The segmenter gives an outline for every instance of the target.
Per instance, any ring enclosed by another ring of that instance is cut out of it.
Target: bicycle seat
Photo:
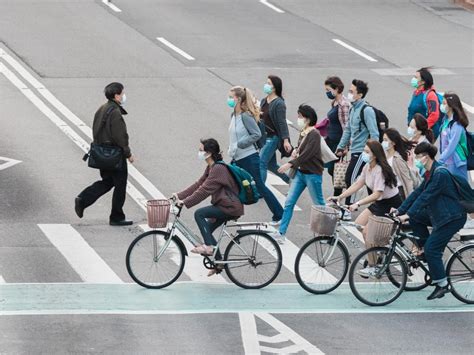
[[[474,234],[468,234],[466,235],[461,235],[460,238],[461,241],[467,241],[474,240]]]

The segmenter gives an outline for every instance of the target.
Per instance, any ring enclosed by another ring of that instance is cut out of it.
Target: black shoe
[[[109,224],[112,226],[128,226],[133,224],[133,221],[127,220],[123,219],[125,220],[116,221],[110,220]]]
[[[84,208],[82,206],[82,198],[78,197],[76,197],[75,200],[75,211],[78,217],[81,218],[83,217]]]
[[[443,287],[437,286],[436,284],[435,289],[427,298],[427,300],[433,300],[435,299],[444,297],[445,294],[450,292],[449,284]]]

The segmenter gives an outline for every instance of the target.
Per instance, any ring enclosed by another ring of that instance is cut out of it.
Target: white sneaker
[[[377,273],[378,269],[378,268],[374,266],[370,266],[363,269],[357,271],[357,274],[365,278],[370,278],[368,277],[373,276]]]
[[[275,232],[270,233],[270,236],[277,241],[277,243],[281,245],[285,244],[286,240],[286,238],[285,236],[280,234],[279,231],[275,231]]]
[[[350,211],[345,211],[343,216],[342,219],[344,221],[352,221],[352,216]]]
[[[278,221],[274,221],[268,222],[269,225],[273,227],[279,226],[281,224],[281,220],[276,220]]]

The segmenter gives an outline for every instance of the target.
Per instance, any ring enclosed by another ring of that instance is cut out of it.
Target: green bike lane
[[[453,312],[474,312],[474,306],[463,304],[451,295],[435,301],[427,301],[426,298],[433,288],[429,288],[416,292],[405,292],[392,304],[381,307],[369,307],[359,302],[353,295],[348,284],[344,283],[337,290],[325,295],[313,295],[300,288],[298,284],[275,284],[259,290],[245,290],[229,284],[210,284],[190,282],[179,282],[165,289],[157,290],[144,289],[134,284],[47,283],[41,284],[0,284],[0,315],[83,314],[191,314],[244,312],[287,313],[426,313]]]

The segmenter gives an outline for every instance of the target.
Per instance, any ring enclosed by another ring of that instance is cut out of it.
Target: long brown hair
[[[435,140],[434,137],[433,131],[429,128],[427,120],[421,113],[418,113],[414,114],[413,119],[415,121],[415,125],[417,129],[417,130],[421,131],[423,136],[425,136],[430,143],[433,144]]]
[[[392,128],[389,128],[384,131],[385,135],[393,142],[395,151],[397,151],[406,162],[408,159],[408,152],[416,145],[401,135],[396,129]]]
[[[237,86],[233,86],[230,91],[234,93],[236,97],[240,100],[240,106],[243,111],[249,113],[259,122],[260,118],[260,109],[255,103],[255,98],[251,90],[245,87]]]
[[[452,92],[448,92],[444,94],[444,97],[446,101],[449,106],[453,111],[453,120],[458,122],[459,123],[465,128],[469,125],[469,121],[462,105],[462,103],[458,95]]]
[[[385,184],[390,187],[397,187],[397,178],[388,162],[383,148],[379,141],[369,139],[366,144],[374,156],[377,164],[381,167],[384,178]]]

